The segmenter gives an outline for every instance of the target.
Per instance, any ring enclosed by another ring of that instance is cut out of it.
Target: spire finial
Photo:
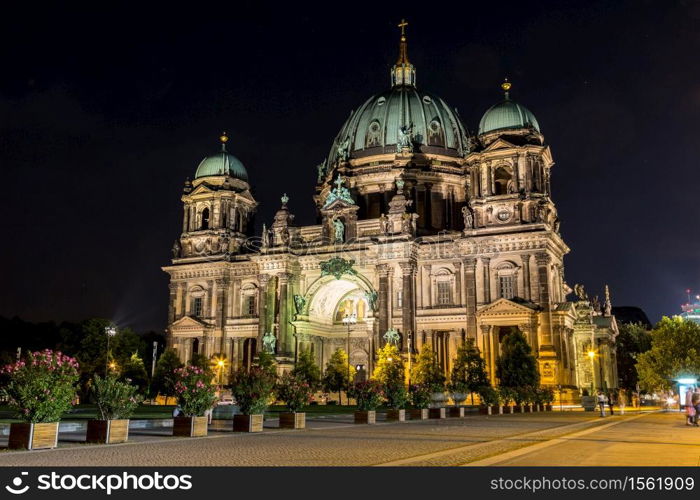
[[[406,27],[408,26],[408,22],[404,19],[397,25],[401,30],[399,55],[396,63],[392,69],[392,85],[408,85],[415,86],[415,69],[408,59],[407,50],[407,46]]]
[[[222,151],[225,152],[226,150],[226,143],[227,143],[229,139],[227,135],[227,132],[223,131],[219,139],[222,145]]]
[[[507,77],[506,77],[501,85],[501,87],[505,94],[505,98],[509,100],[509,90],[510,90],[512,86],[511,81],[510,83]]]

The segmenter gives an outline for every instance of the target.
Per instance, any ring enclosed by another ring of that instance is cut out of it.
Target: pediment
[[[351,204],[341,199],[335,199],[330,204],[326,205],[322,208],[322,212],[342,210],[357,210],[358,206],[355,204]]]
[[[502,149],[516,148],[517,146],[507,141],[502,138],[498,138],[486,148],[485,147],[484,152],[489,152],[497,150]]]
[[[202,321],[189,316],[185,316],[172,323],[171,329],[179,329],[198,330],[207,329],[211,326]]]
[[[527,314],[529,315],[537,312],[534,308],[527,305],[517,303],[511,300],[500,298],[494,302],[486,305],[477,310],[477,315],[481,316],[486,315],[518,315]]]
[[[189,193],[190,196],[207,193],[212,193],[213,191],[211,188],[204,183],[203,183],[201,184],[200,184]]]

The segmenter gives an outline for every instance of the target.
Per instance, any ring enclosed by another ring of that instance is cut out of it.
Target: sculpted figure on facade
[[[471,209],[467,206],[462,207],[462,212],[464,223],[465,229],[473,229],[474,227],[474,217],[473,217]]]
[[[337,218],[333,220],[334,234],[334,243],[342,243],[344,240],[345,226],[341,220]]]

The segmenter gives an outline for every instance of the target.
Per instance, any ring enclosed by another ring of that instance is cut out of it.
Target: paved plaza
[[[119,445],[89,445],[77,442],[82,436],[62,435],[58,449],[28,452],[0,451],[0,466],[134,466],[376,466],[518,465],[698,465],[700,457],[700,429],[685,426],[683,416],[677,413],[649,413],[601,418],[595,413],[573,412],[493,416],[473,415],[462,418],[394,423],[381,422],[376,425],[354,425],[350,414],[308,418],[306,430],[278,430],[276,420],[267,420],[265,432],[256,434],[239,434],[228,431],[230,421],[216,421],[207,438],[176,438],[167,436],[167,431],[154,432],[134,431],[128,443]]]

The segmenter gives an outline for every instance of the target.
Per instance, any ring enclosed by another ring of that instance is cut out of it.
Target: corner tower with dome
[[[552,155],[533,113],[510,98],[511,82],[503,82],[503,100],[487,109],[474,136],[469,133],[456,111],[440,97],[417,86],[417,70],[409,60],[405,25],[402,21],[399,56],[388,77],[389,88],[367,99],[345,122],[333,140],[328,156],[316,167],[317,181],[314,199],[318,217],[316,226],[296,226],[292,212],[295,202],[285,193],[273,221],[263,221],[261,234],[253,234],[252,217],[256,207],[242,162],[226,151],[226,135],[222,136],[222,151],[201,161],[193,182],[185,184],[183,232],[174,245],[172,264],[163,269],[171,276],[168,340],[185,361],[195,353],[226,359],[231,367],[249,366],[263,348],[275,354],[280,370],[291,370],[301,350],[311,351],[322,367],[336,349],[345,349],[362,376],[373,371],[377,349],[387,342],[397,342],[405,357],[412,357],[421,349],[433,349],[444,372],[449,373],[458,346],[472,338],[486,361],[491,382],[497,384],[496,365],[505,335],[517,329],[523,333],[537,355],[542,384],[562,387],[566,399],[575,399],[581,387],[617,387],[614,341],[618,329],[611,313],[608,293],[604,309],[577,287],[578,300],[566,299],[572,291],[565,282],[563,258],[570,251],[561,236],[559,220],[551,191]]]

